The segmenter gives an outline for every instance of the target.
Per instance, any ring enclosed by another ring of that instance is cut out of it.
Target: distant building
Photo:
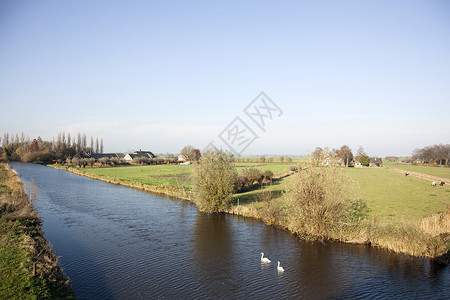
[[[380,158],[370,158],[370,161],[369,166],[374,167],[381,167],[382,165],[382,159]]]
[[[151,151],[143,151],[139,150],[132,153],[127,153],[123,158],[124,160],[128,162],[132,162],[135,158],[141,158],[141,157],[145,158],[152,159],[156,157]]]
[[[185,162],[189,160],[187,158],[186,155],[183,154],[179,154],[178,157],[178,162]]]
[[[322,166],[327,166],[331,165],[336,166],[342,166],[343,164],[342,159],[338,158],[337,159],[333,159],[329,157],[328,157],[321,162]]]

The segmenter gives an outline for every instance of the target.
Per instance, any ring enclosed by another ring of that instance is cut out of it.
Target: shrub
[[[261,170],[257,168],[255,168],[251,167],[253,168],[246,168],[242,170],[242,174],[247,178],[247,184],[250,185],[254,184],[255,182],[259,184],[261,184],[263,178],[263,174]]]
[[[102,166],[104,165],[108,165],[106,164],[110,163],[110,159],[107,157],[101,157],[98,161],[100,162]]]
[[[295,165],[290,165],[289,168],[290,171],[297,172],[298,171],[298,167]]]
[[[272,180],[274,174],[273,173],[271,170],[268,170],[264,171],[264,178],[267,180]]]
[[[343,169],[331,166],[326,167],[320,166],[315,167],[311,167],[295,175],[294,184],[290,198],[293,212],[292,217],[291,224],[293,231],[301,235],[322,238],[336,238],[340,236],[342,226],[346,224],[353,224],[361,219],[364,215],[363,210],[367,207],[359,203],[355,195],[353,182]]]
[[[150,161],[151,160],[147,157],[137,157],[133,159],[133,162],[138,163],[141,165],[148,164]]]
[[[205,152],[200,159],[200,163],[193,168],[193,178],[192,182],[193,186],[193,198],[194,202],[200,210],[209,213],[224,211],[229,208],[233,191],[234,189],[237,178],[237,173],[235,168],[233,155],[229,152],[226,152],[222,150],[214,149]]]
[[[72,165],[75,166],[79,166],[80,161],[77,157],[73,157],[71,160]]]

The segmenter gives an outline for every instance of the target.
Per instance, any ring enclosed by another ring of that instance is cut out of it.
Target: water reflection
[[[233,258],[235,254],[232,247],[233,243],[233,231],[229,228],[226,216],[222,214],[209,214],[198,212],[192,231],[193,240],[192,247],[192,251],[194,258],[197,273],[201,273],[201,277],[208,281],[208,285],[204,286],[209,294],[214,294],[218,292],[228,293],[233,287],[233,282],[231,279],[238,274]]]

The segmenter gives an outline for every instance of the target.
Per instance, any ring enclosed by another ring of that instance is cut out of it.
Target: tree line
[[[250,157],[238,156],[234,158],[235,162],[239,162],[243,163],[247,162],[259,162],[264,163],[269,162],[267,163],[279,162],[284,163],[284,162],[288,163],[292,163],[293,161],[292,157],[281,155],[283,156],[275,157],[277,158],[271,157],[262,156],[256,157]]]
[[[422,148],[418,148],[414,150],[412,155],[415,160],[421,163],[425,163],[448,166],[450,155],[450,144],[442,145],[444,144],[437,144],[430,146],[426,146]]]
[[[23,133],[19,137],[19,134],[11,135],[8,133],[4,133],[3,137],[0,137],[1,146],[0,149],[0,159],[6,161],[42,162],[63,161],[70,159],[83,152],[87,154],[103,153],[103,138],[94,138],[92,135],[88,143],[86,134],[78,132],[77,136],[71,136],[71,133],[59,132],[57,138],[50,141],[44,141],[40,136],[32,140]]]
[[[344,145],[337,149],[329,149],[328,147],[322,148],[317,146],[315,150],[311,155],[312,160],[317,164],[321,163],[328,158],[335,158],[337,159],[336,163],[349,167],[356,161],[360,163],[364,166],[369,166],[370,162],[370,158],[361,145],[357,151],[355,156],[353,155],[352,150],[348,145]]]

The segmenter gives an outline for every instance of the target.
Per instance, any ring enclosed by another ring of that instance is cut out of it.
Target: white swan
[[[285,271],[283,267],[280,266],[280,262],[278,260],[278,264],[277,268],[278,272],[284,272]]]
[[[272,261],[267,258],[262,256],[264,256],[264,255],[263,251],[261,254],[261,262],[264,263],[269,263]]]

